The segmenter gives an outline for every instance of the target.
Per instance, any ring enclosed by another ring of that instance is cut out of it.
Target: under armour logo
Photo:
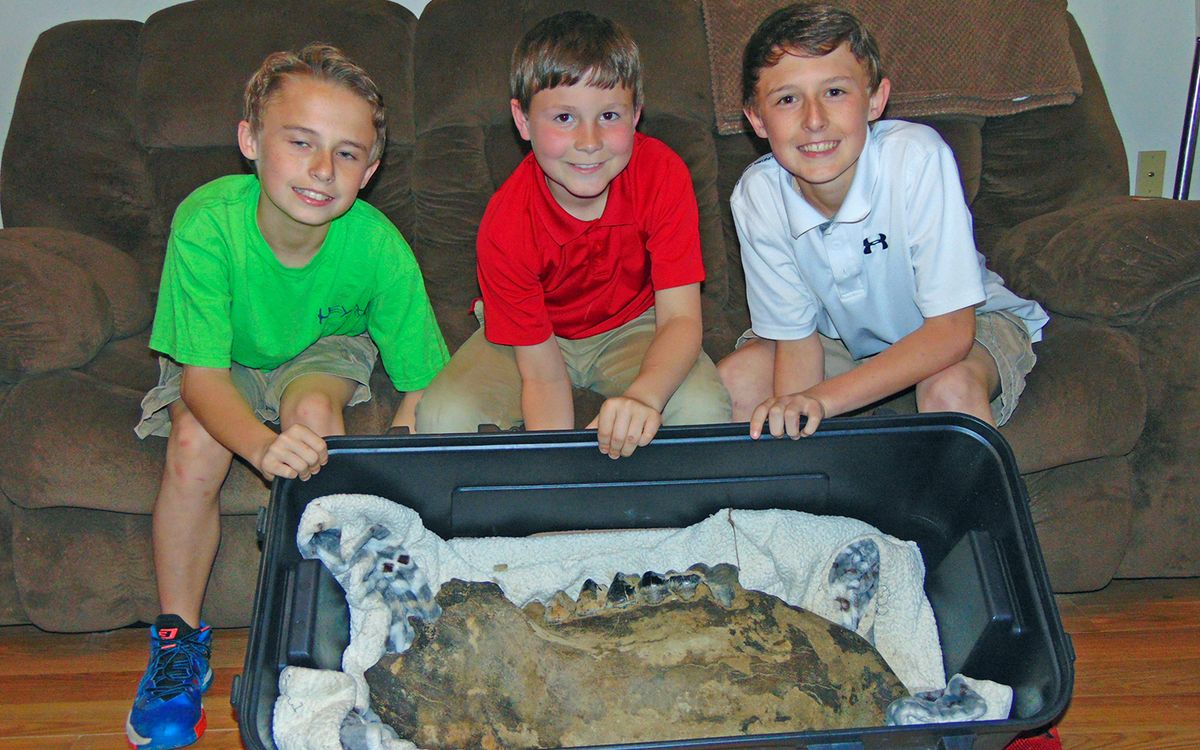
[[[863,254],[871,254],[873,246],[880,245],[880,249],[885,250],[889,248],[886,239],[886,235],[881,233],[873,241],[866,238],[863,239]]]

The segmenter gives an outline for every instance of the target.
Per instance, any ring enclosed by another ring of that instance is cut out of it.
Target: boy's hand
[[[328,462],[328,452],[326,442],[311,429],[301,424],[294,424],[282,432],[266,447],[255,466],[269,482],[275,477],[288,478],[298,478],[303,481],[307,480]]]
[[[761,437],[764,423],[768,423],[770,435],[781,438],[785,433],[793,439],[812,435],[826,414],[824,403],[801,392],[768,399],[754,409],[750,422],[750,436],[754,439]],[[803,428],[799,427],[801,415],[807,419]]]
[[[599,451],[613,459],[630,456],[639,446],[645,446],[651,441],[662,423],[662,416],[660,412],[649,405],[628,396],[617,396],[605,400],[596,418],[588,425],[586,429],[597,429]]]

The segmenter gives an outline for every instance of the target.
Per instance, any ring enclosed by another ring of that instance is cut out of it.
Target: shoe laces
[[[185,691],[193,683],[198,684],[201,676],[196,673],[196,664],[208,659],[209,648],[192,637],[204,631],[198,630],[192,634],[159,644],[157,651],[152,654],[151,677],[146,687],[146,693],[154,698],[166,701]]]

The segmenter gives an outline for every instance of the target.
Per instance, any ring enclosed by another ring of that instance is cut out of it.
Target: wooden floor
[[[1074,750],[1138,748],[1165,750],[1200,749],[1200,578],[1177,580],[1118,581],[1099,592],[1058,597],[1060,610],[1077,655],[1073,700],[1059,726],[1065,749]],[[76,750],[124,747],[123,723],[146,657],[147,642],[143,628],[74,636],[50,634],[26,626],[0,627],[0,750]],[[239,750],[243,748],[229,701],[231,678],[241,672],[247,629],[217,631],[213,661],[216,679],[206,698],[209,728],[196,750]]]

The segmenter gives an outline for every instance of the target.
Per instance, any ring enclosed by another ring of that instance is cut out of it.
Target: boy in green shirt
[[[369,378],[378,355],[396,388],[405,393],[393,423],[413,428],[416,402],[449,357],[412,252],[391,221],[356,196],[377,169],[385,143],[385,113],[378,90],[366,73],[331,46],[312,44],[295,53],[270,54],[245,87],[245,118],[238,126],[238,145],[258,174],[226,176],[204,185],[182,202],[173,219],[150,346],[162,354],[160,384],[146,395],[137,435],[169,435],[166,465],[153,516],[153,546],[161,612],[151,630],[151,657],[125,728],[131,746],[152,750],[180,747],[198,740],[206,724],[200,696],[210,682],[211,630],[199,619],[202,600],[219,541],[219,491],[235,453],[266,477],[309,479],[329,459],[323,436],[344,434],[343,407],[370,399]],[[279,422],[278,433],[263,423]]]

